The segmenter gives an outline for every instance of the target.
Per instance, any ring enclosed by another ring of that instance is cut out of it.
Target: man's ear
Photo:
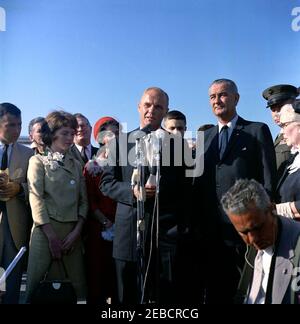
[[[235,101],[237,102],[235,102],[236,104],[237,105],[239,101],[240,97],[240,96],[237,92],[236,95]]]

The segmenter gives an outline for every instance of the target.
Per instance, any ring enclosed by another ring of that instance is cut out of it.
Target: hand
[[[4,183],[2,187],[0,184],[0,197],[3,198],[11,198],[15,197],[20,191],[21,187],[22,186],[18,183],[10,181],[5,186]]]
[[[150,199],[154,197],[156,192],[156,186],[154,186],[146,185],[144,189],[142,186],[142,191],[139,191],[137,186],[136,184],[133,190],[134,195],[136,198],[136,199],[141,201],[143,200]]]
[[[8,174],[2,171],[0,174],[0,188],[4,187],[4,189],[9,181],[9,179]]]
[[[146,198],[153,198],[155,196],[156,190],[156,186],[151,185],[147,185],[145,186],[146,194]]]
[[[50,239],[49,240],[49,246],[52,257],[52,259],[57,260],[61,259],[62,257],[63,248],[62,247],[62,241],[57,238],[58,237],[54,237]]]
[[[80,230],[79,232],[76,228],[72,231],[63,239],[62,244],[63,253],[66,254],[68,254],[72,252],[76,244],[80,237]]]
[[[41,225],[41,228],[48,240],[49,247],[51,255],[54,260],[58,260],[61,259],[62,255],[62,242],[57,236],[51,224],[50,223],[46,223],[48,224]]]

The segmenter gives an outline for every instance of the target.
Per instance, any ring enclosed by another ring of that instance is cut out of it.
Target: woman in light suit
[[[42,126],[43,141],[48,148],[45,155],[37,155],[32,157],[29,162],[28,175],[29,198],[34,222],[31,235],[27,276],[26,301],[30,302],[32,294],[39,283],[49,269],[48,279],[65,279],[65,274],[61,262],[52,262],[56,260],[62,260],[68,276],[76,291],[78,298],[83,298],[85,294],[85,280],[81,239],[81,233],[88,208],[86,187],[80,163],[68,152],[71,147],[77,126],[77,121],[71,114],[61,111],[55,111],[48,115],[45,122]]]

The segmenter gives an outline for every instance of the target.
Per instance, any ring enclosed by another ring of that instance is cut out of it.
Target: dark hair
[[[238,93],[238,89],[236,83],[233,81],[229,79],[223,78],[221,79],[217,79],[212,82],[209,88],[209,89],[213,86],[211,85],[218,84],[222,84],[224,83],[228,85],[232,93]]]
[[[45,120],[45,118],[43,117],[37,117],[33,119],[29,122],[28,129],[28,130],[29,135],[32,131],[34,125],[37,124],[42,124]]]
[[[76,118],[71,114],[67,112],[63,111],[54,111],[47,115],[44,122],[43,121],[41,129],[42,135],[42,140],[46,146],[50,146],[52,144],[54,137],[56,131],[63,127],[68,127],[73,128],[75,132],[78,126]]]
[[[171,110],[173,111],[169,111],[164,118],[165,122],[167,120],[175,119],[176,120],[183,120],[185,123],[186,125],[186,116],[181,112],[177,110]]]
[[[21,116],[21,112],[19,108],[14,105],[10,103],[1,103],[0,106],[0,118],[1,118],[8,113],[17,117],[19,117]]]
[[[90,126],[91,128],[91,125],[87,117],[86,118],[83,114],[79,113],[76,113],[72,115],[76,118],[80,118],[86,120],[86,121],[89,127]]]
[[[198,131],[201,132],[199,131],[204,131],[211,128],[215,126],[214,124],[205,124],[200,126],[199,125]]]

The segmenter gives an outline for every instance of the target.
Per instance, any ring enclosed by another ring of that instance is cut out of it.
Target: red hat
[[[109,122],[116,122],[114,123],[119,124],[119,122],[113,118],[111,117],[104,117],[100,118],[94,125],[94,128],[93,133],[95,141],[97,141],[97,137],[100,129],[103,125]]]

